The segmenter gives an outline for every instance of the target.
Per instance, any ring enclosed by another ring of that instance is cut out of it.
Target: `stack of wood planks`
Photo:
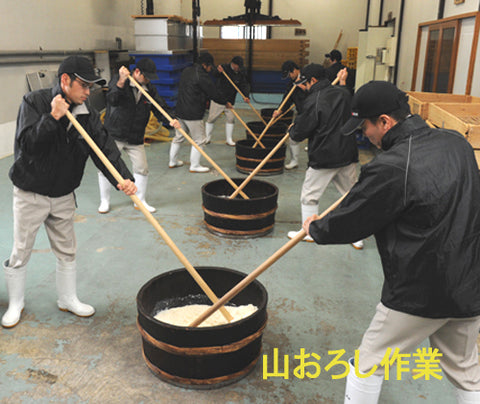
[[[256,71],[279,71],[283,62],[287,60],[292,60],[302,67],[308,63],[309,52],[307,49],[309,46],[309,40],[279,39],[268,39],[266,40],[253,40],[252,69]],[[230,62],[233,56],[239,55],[247,61],[248,41],[243,39],[229,39],[203,38],[203,43],[202,47],[206,49],[213,55],[216,65]]]

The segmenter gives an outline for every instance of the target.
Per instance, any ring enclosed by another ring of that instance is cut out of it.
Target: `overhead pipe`
[[[440,0],[439,3],[437,18],[438,20],[443,19],[444,15],[445,4],[445,0]]]
[[[378,25],[379,27],[382,26],[382,18],[383,12],[384,0],[382,0],[380,1],[379,18]]]
[[[273,0],[269,0],[268,15],[269,16],[271,17],[273,14]],[[267,34],[266,38],[269,39],[273,38],[272,37],[272,28],[271,26],[267,26]]]
[[[364,31],[366,31],[368,30],[369,22],[370,6],[370,0],[368,0],[367,5],[366,18]]]
[[[396,86],[397,84],[398,71],[399,59],[400,51],[403,26],[403,21],[405,4],[405,0],[402,0],[401,3],[400,8],[400,12],[398,29],[398,33],[396,49],[395,61],[394,72],[393,82]]]
[[[23,64],[46,63],[52,63],[61,62],[67,56],[80,54],[94,56],[95,52],[94,50],[52,50],[48,51],[40,50],[38,51],[0,51],[0,64],[4,65]]]

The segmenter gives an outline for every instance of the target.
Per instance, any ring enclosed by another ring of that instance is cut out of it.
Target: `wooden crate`
[[[423,119],[427,119],[428,116],[429,104],[434,103],[465,103],[480,102],[480,98],[467,95],[448,94],[442,93],[420,92],[416,92],[410,91],[406,93],[409,95],[409,103],[412,113],[420,115]]]
[[[477,101],[472,103],[431,103],[428,110],[428,120],[437,127],[449,129],[453,129],[463,134],[475,149],[480,149],[480,106]]]
[[[475,157],[477,162],[477,164],[480,170],[480,150],[474,150]]]

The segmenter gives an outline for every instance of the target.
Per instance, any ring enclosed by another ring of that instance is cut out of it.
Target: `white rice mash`
[[[154,317],[156,319],[163,322],[178,326],[188,326],[202,314],[211,306],[200,304],[192,304],[163,310],[157,313]],[[240,320],[249,316],[257,310],[257,307],[251,304],[238,306],[225,306],[225,307],[233,318],[232,322]],[[219,310],[218,310],[212,314],[212,315],[199,325],[199,327],[207,327],[227,324],[226,320]]]

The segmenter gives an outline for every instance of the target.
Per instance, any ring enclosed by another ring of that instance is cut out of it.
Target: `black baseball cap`
[[[291,60],[288,60],[283,63],[281,68],[282,74],[282,79],[284,79],[288,78],[289,74],[289,73],[293,72],[294,69],[299,69],[299,67],[295,62]]]
[[[340,61],[342,60],[342,56],[341,52],[335,49],[331,51],[329,52],[331,53],[325,54],[325,57],[327,57],[331,59],[331,60]]]
[[[197,61],[200,64],[204,64],[208,66],[210,65],[214,65],[214,59],[212,55],[208,52],[206,52],[200,54]]]
[[[58,77],[65,73],[68,74],[73,74],[80,79],[85,82],[90,83],[95,83],[103,86],[107,81],[96,75],[91,61],[85,57],[76,55],[72,55],[63,60],[58,69]]]
[[[231,63],[238,65],[240,68],[244,66],[244,62],[242,57],[238,56],[234,56],[231,61]]]
[[[326,75],[324,67],[319,64],[311,63],[303,68],[299,77],[295,84],[302,84],[314,77],[318,80],[320,80],[326,77]]]
[[[343,135],[350,135],[362,125],[365,119],[376,117],[383,114],[387,114],[396,110],[402,109],[406,111],[410,111],[407,94],[399,89],[392,83],[385,81],[370,81],[359,88],[354,95],[352,102],[352,116],[342,128]]]
[[[157,68],[153,60],[149,58],[141,58],[136,64],[136,66],[148,80],[158,80],[159,78],[156,72],[157,72]]]

